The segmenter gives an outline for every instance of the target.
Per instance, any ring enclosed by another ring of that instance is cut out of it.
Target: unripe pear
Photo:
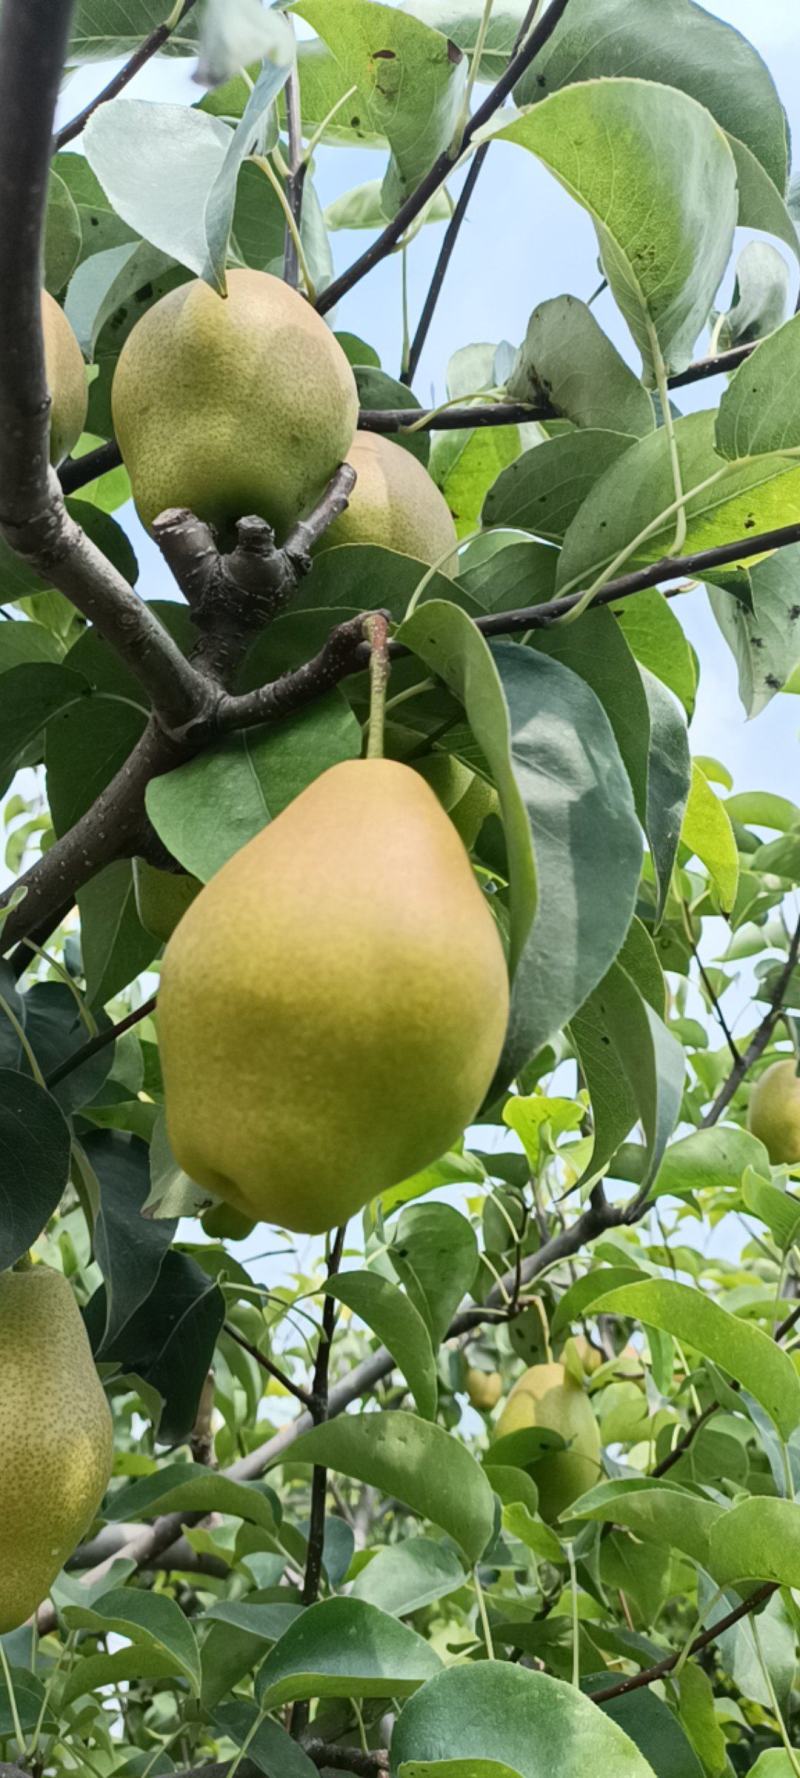
[[[218,528],[223,542],[230,542],[236,519],[255,514],[271,524],[281,542],[294,522],[312,508],[348,451],[357,417],[358,397],[352,370],[337,340],[309,304],[285,282],[264,272],[238,268],[227,274],[228,295],[223,298],[199,278],[180,286],[154,303],[132,330],[119,356],[111,394],[114,426],[140,517],[147,527],[166,508],[185,507]]]
[[[141,925],[163,943],[167,942],[188,907],[203,887],[199,879],[184,872],[172,873],[153,866],[146,859],[134,858],[133,863],[133,878],[136,909]]]
[[[585,1335],[578,1335],[574,1337],[573,1344],[586,1376],[591,1376],[601,1369],[605,1361],[603,1354],[595,1347]]]
[[[481,1413],[489,1413],[496,1405],[502,1392],[502,1378],[498,1371],[486,1372],[477,1367],[469,1366],[465,1371],[464,1384],[471,1406]]]
[[[53,1581],[91,1523],[103,1497],[112,1468],[112,1419],[76,1301],[64,1276],[42,1265],[29,1270],[0,1273],[0,1423],[3,1435],[3,1457],[0,1466],[0,1635],[22,1624],[46,1596]]]
[[[83,432],[87,416],[88,396],[85,364],[78,340],[61,307],[46,290],[41,291],[41,312],[47,384],[51,398],[50,433],[50,461],[55,467],[68,456]]]
[[[758,1080],[751,1093],[748,1109],[748,1128],[765,1145],[772,1165],[800,1163],[800,1079],[796,1072],[796,1060],[792,1058],[773,1063]]]
[[[376,759],[341,763],[325,772],[216,874],[189,908],[170,941],[163,960],[159,1018],[169,1137],[177,1161],[195,1181],[248,1216],[303,1232],[320,1232],[343,1222],[377,1193],[422,1169],[451,1147],[478,1110],[493,1077],[508,1017],[508,985],[502,945],[462,843],[429,787],[413,770],[396,762]]]
[[[457,532],[446,501],[420,461],[406,449],[379,434],[358,431],[345,456],[358,475],[346,509],[325,532],[322,548],[343,544],[369,543],[379,544],[429,564],[441,562],[443,573],[457,572]]]
[[[587,1395],[561,1363],[546,1363],[529,1368],[513,1388],[495,1428],[496,1439],[528,1428],[546,1428],[559,1434],[571,1445],[568,1451],[550,1453],[532,1466],[531,1473],[539,1491],[539,1510],[545,1521],[553,1521],[601,1479],[601,1441],[598,1427]]]
[[[205,1233],[213,1239],[239,1241],[247,1238],[256,1226],[254,1220],[227,1204],[221,1202],[210,1207],[201,1217],[201,1225]]]

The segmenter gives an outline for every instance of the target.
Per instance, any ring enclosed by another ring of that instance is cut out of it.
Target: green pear
[[[172,873],[153,866],[146,860],[138,857],[133,859],[133,878],[136,909],[141,925],[162,942],[166,943],[188,907],[203,887],[199,879],[183,872]]]
[[[464,1386],[471,1406],[479,1412],[488,1413],[495,1407],[502,1393],[502,1377],[497,1370],[488,1372],[474,1366],[466,1366],[464,1376]]]
[[[588,1396],[561,1363],[546,1363],[530,1367],[513,1387],[495,1428],[496,1439],[528,1428],[545,1428],[561,1435],[571,1445],[568,1451],[551,1453],[530,1467],[539,1492],[539,1510],[545,1521],[553,1521],[602,1478],[600,1434]]]
[[[120,354],[111,391],[114,426],[141,520],[147,527],[167,508],[187,508],[219,529],[222,541],[229,542],[236,519],[255,514],[270,522],[281,542],[293,523],[312,508],[349,448],[357,418],[358,400],[352,369],[334,336],[308,303],[284,281],[258,270],[236,269],[227,274],[228,295],[223,298],[200,279],[183,284],[157,301],[133,328]]]
[[[800,1163],[800,1079],[796,1072],[796,1059],[790,1058],[772,1064],[757,1081],[751,1093],[748,1108],[748,1128],[765,1145],[772,1165],[786,1164],[793,1165]]]
[[[43,290],[41,294],[41,312],[47,384],[51,398],[50,437],[50,461],[55,467],[65,459],[78,441],[85,426],[88,402],[88,394],[85,364],[78,340],[61,307],[49,293]]]
[[[247,1238],[255,1226],[254,1220],[238,1211],[228,1204],[220,1203],[210,1207],[201,1217],[201,1225],[205,1233],[213,1239],[239,1241]]]
[[[109,1480],[113,1458],[111,1414],[95,1368],[82,1318],[69,1284],[62,1274],[38,1265],[26,1270],[0,1273],[0,1423],[3,1433],[3,1460],[0,1469],[0,1635],[23,1623],[46,1596],[51,1584],[93,1520]]]
[[[332,766],[218,872],[187,911],[165,951],[158,1007],[169,1138],[176,1158],[192,1179],[246,1215],[299,1231],[320,1232],[344,1221],[378,1192],[419,1171],[453,1145],[486,1096],[499,1057],[508,1015],[508,982],[500,938],[461,841],[428,785],[411,769],[391,760],[362,760]]]
[[[441,561],[443,573],[456,573],[458,562],[456,529],[446,501],[420,461],[407,450],[379,434],[358,431],[345,456],[358,475],[346,511],[328,528],[321,547],[359,543],[379,544],[432,565]]]

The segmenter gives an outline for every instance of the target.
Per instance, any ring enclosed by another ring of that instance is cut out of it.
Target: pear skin
[[[800,1079],[796,1072],[796,1062],[793,1057],[773,1063],[760,1077],[751,1092],[748,1108],[748,1128],[765,1145],[772,1165],[800,1163]]]
[[[358,431],[345,456],[358,475],[346,509],[326,531],[321,547],[358,543],[375,543],[411,556],[430,565],[441,560],[443,573],[457,573],[457,533],[447,502],[422,464],[408,450],[379,434]]]
[[[114,426],[140,517],[147,528],[165,508],[187,508],[219,529],[223,542],[230,541],[235,520],[255,514],[273,525],[280,543],[293,523],[312,508],[347,452],[356,422],[359,401],[351,367],[334,336],[305,299],[283,281],[259,270],[235,269],[227,274],[228,295],[223,298],[199,278],[180,286],[157,301],[133,328],[120,354],[111,391]]]
[[[571,1444],[568,1451],[549,1454],[530,1468],[539,1492],[539,1510],[545,1521],[552,1522],[576,1500],[602,1479],[600,1434],[588,1396],[561,1363],[547,1363],[530,1367],[513,1387],[495,1428],[496,1439],[527,1428],[546,1428],[559,1434]]]
[[[495,1407],[502,1393],[502,1377],[498,1371],[487,1372],[477,1367],[467,1367],[464,1379],[464,1384],[471,1406],[479,1412],[488,1413]]]
[[[23,1623],[46,1596],[51,1584],[93,1520],[109,1480],[113,1458],[111,1414],[95,1366],[79,1309],[66,1278],[47,1267],[38,1265],[28,1270],[0,1272],[0,1424],[3,1430],[3,1460],[0,1469],[0,1635]]]
[[[165,952],[158,1009],[169,1137],[176,1159],[195,1181],[246,1215],[302,1232],[320,1232],[342,1223],[378,1192],[415,1173],[448,1149],[475,1115],[491,1082],[509,1016],[507,975],[500,938],[461,841],[430,788],[409,767],[387,760],[346,761],[325,772],[218,872],[184,915]]]
[[[76,335],[60,306],[50,294],[43,290],[41,294],[41,310],[47,384],[51,398],[50,437],[50,461],[55,467],[65,459],[78,441],[85,426],[88,403],[88,392],[84,360]]]

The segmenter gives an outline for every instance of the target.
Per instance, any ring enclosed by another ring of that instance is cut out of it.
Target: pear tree
[[[587,1778],[800,1778],[800,810],[787,751],[765,787],[702,746],[709,723],[771,722],[800,690],[800,250],[781,80],[715,1],[635,0],[0,0],[0,769],[5,848],[0,911],[0,1766],[12,1778],[314,1778]],[[476,244],[468,223],[498,166],[553,180],[575,228],[571,287],[554,292],[537,220],[522,208],[517,255],[500,206]],[[526,280],[519,336],[499,340],[492,292],[514,264]],[[712,651],[690,641],[701,608],[740,693],[721,699]],[[458,277],[485,301],[478,342],[459,326]],[[387,289],[397,296],[395,339],[379,311]]]

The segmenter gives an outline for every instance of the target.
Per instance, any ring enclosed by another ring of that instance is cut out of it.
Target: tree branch
[[[765,1584],[745,1599],[722,1619],[696,1637],[690,1646],[689,1656],[697,1654],[714,1642],[723,1633],[764,1604],[778,1590],[776,1584],[771,1582]],[[666,1676],[676,1667],[681,1657],[681,1650],[675,1650],[658,1663],[608,1687],[591,1693],[593,1701],[601,1703],[645,1687]]]
[[[318,1598],[323,1562],[327,1469],[315,1464],[312,1479],[312,1493],[307,1556],[302,1598],[304,1606],[314,1604]],[[326,1293],[323,1303],[322,1320],[313,1383],[313,1396],[310,1410],[313,1424],[320,1425],[327,1421],[329,1410],[329,1370],[337,1307],[336,1298]],[[346,1232],[346,1224],[337,1229],[331,1246],[328,1267],[328,1279],[335,1277],[340,1267]]]
[[[225,1322],[224,1332],[245,1351],[275,1380],[306,1407],[312,1407],[313,1398],[309,1391],[299,1385],[238,1331],[231,1323]]]
[[[285,94],[288,147],[288,177],[286,183],[286,196],[290,212],[299,233],[301,225],[304,188],[307,168],[303,155],[299,72],[296,57],[286,83]],[[299,282],[298,250],[288,224],[285,231],[284,252],[284,280],[296,290]],[[285,15],[293,30],[291,14]]]
[[[784,997],[800,955],[800,919],[792,936],[785,964],[776,982],[767,1010],[749,1044],[732,1069],[709,1110],[701,1121],[699,1128],[710,1127],[718,1122],[751,1067],[759,1058],[768,1045],[783,1008]]]
[[[45,1078],[45,1084],[50,1091],[74,1071],[81,1067],[92,1057],[141,1022],[155,1010],[157,996],[153,995],[139,1007],[107,1029],[101,1031],[84,1045],[69,1056]]]
[[[54,141],[55,150],[60,150],[82,133],[87,121],[101,105],[118,96],[153,56],[157,54],[194,6],[197,0],[184,0],[178,17],[154,28],[124,65],[98,94],[70,121],[57,132]]]
[[[479,130],[491,119],[552,34],[566,9],[569,0],[552,0],[546,12],[516,55],[512,55],[504,72],[485,99],[468,120],[459,140],[442,153],[381,234],[318,298],[316,306],[320,313],[327,313],[394,248],[431,198],[451,174],[455,163],[464,153]]]
[[[447,226],[425,301],[409,351],[408,362],[399,379],[407,386],[413,383],[462,224],[491,144],[486,141],[478,147],[471,162],[454,210]]]
[[[312,1762],[320,1768],[327,1768],[355,1774],[357,1778],[380,1778],[390,1770],[389,1754],[386,1750],[364,1751],[354,1748],[327,1745],[322,1741],[314,1739],[304,1744],[303,1751]]]
[[[345,678],[357,673],[369,664],[369,648],[364,639],[365,612],[334,628],[318,655],[296,670],[252,692],[238,696],[223,696],[214,714],[213,725],[217,733],[255,726],[291,713],[314,701]]]

